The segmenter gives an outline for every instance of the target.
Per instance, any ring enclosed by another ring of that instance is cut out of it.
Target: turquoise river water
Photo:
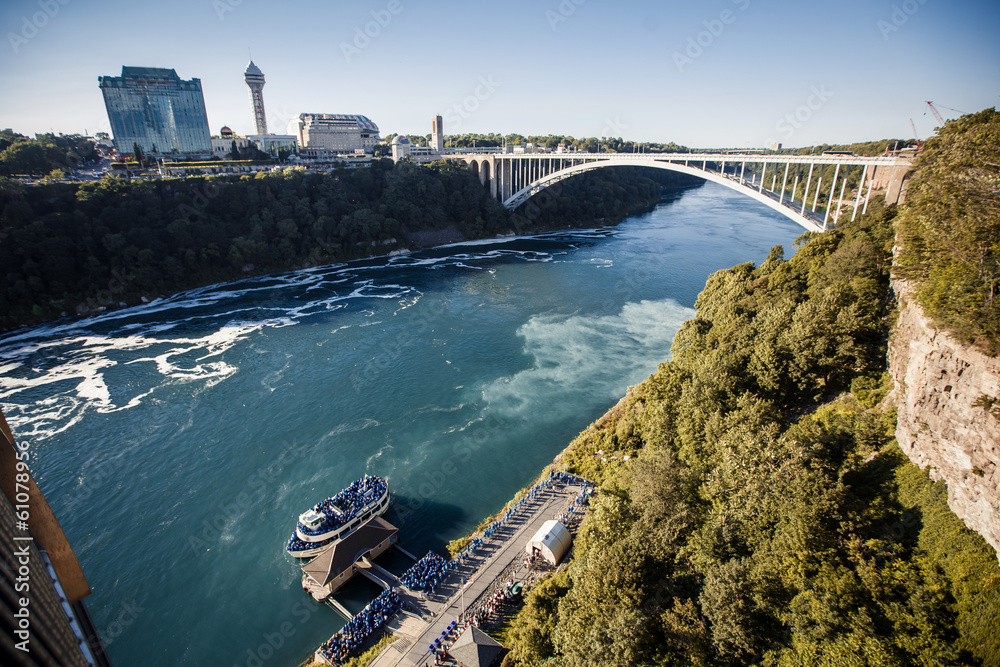
[[[282,551],[299,513],[366,473],[387,476],[394,503],[386,517],[401,528],[401,544],[419,555],[465,533],[536,476],[571,439],[668,358],[671,341],[712,271],[746,261],[761,262],[773,244],[790,245],[803,230],[770,210],[718,185],[709,184],[672,195],[651,213],[630,218],[616,227],[462,244],[400,256],[323,267],[204,288],[92,319],[43,327],[0,338],[0,403],[18,439],[29,441],[34,474],[70,539],[93,590],[87,604],[115,665],[296,665],[344,622],[303,592],[297,566]],[[348,608],[358,610],[378,591],[362,578],[337,596]]]

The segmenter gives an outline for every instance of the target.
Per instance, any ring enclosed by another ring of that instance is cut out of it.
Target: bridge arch
[[[633,166],[664,169],[693,176],[722,185],[749,197],[765,205],[795,222],[809,231],[821,232],[824,228],[822,222],[800,213],[755,187],[748,186],[721,174],[674,162],[639,159],[618,158],[586,162],[561,169],[545,176],[520,189],[503,202],[504,206],[509,209],[514,209],[526,202],[533,196],[561,181],[581,173],[607,167]]]
[[[475,176],[479,177],[479,164],[477,160],[471,160],[469,163],[470,170]]]
[[[480,171],[480,180],[482,184],[488,187],[490,186],[491,173],[490,166],[490,162],[487,160],[483,160],[481,164]]]

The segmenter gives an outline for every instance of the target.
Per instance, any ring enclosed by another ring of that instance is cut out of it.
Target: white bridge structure
[[[581,173],[599,168],[628,166],[664,169],[693,176],[725,186],[750,197],[789,218],[810,231],[821,231],[833,227],[848,211],[853,221],[859,211],[865,213],[873,190],[890,204],[900,201],[904,179],[911,167],[912,160],[907,157],[876,157],[835,154],[792,155],[768,153],[555,153],[549,152],[529,153],[491,152],[487,149],[479,152],[449,151],[412,156],[422,162],[432,159],[459,160],[467,164],[496,198],[508,209],[514,209],[561,181]]]
[[[845,215],[844,201],[846,196],[851,219],[866,211],[874,188],[892,204],[899,200],[904,178],[911,168],[912,159],[896,157],[871,157],[851,155],[799,155],[708,153],[467,153],[442,156],[465,162],[494,196],[508,209],[514,209],[558,182],[584,172],[607,167],[643,167],[668,170],[701,178],[737,191],[773,209],[811,231],[822,231],[836,225],[841,215]]]

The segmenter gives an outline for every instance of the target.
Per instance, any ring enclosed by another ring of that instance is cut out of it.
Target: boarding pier
[[[333,665],[369,642],[358,643],[358,637],[375,637],[384,628],[396,638],[371,664],[377,667],[412,667],[432,665],[443,650],[458,658],[463,653],[497,656],[504,649],[477,626],[496,621],[512,589],[518,592],[561,562],[571,547],[571,531],[580,521],[594,486],[591,482],[562,473],[554,473],[531,488],[523,498],[511,504],[480,533],[474,535],[461,554],[450,562],[432,553],[421,559],[399,549],[416,563],[399,577],[371,561],[393,545],[399,550],[396,528],[378,516],[303,567],[303,586],[318,600],[323,600],[349,620],[349,628],[335,634],[315,655],[316,659]],[[361,574],[384,590],[367,608],[352,616],[332,595],[355,574]]]
[[[421,614],[398,614],[387,623],[387,629],[398,639],[369,664],[373,667],[414,667],[434,664],[435,658],[429,647],[444,635],[457,651],[461,642],[466,644],[492,641],[477,629],[473,632],[467,620],[480,605],[489,600],[492,594],[508,584],[526,583],[539,574],[537,570],[526,565],[526,547],[546,521],[564,519],[566,510],[585,488],[577,484],[555,484],[544,490],[488,538],[472,557],[450,572],[434,592],[423,599],[404,590],[399,591],[404,604],[416,607]]]

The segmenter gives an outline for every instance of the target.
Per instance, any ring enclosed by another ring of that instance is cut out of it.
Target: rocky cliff
[[[923,468],[930,467],[932,477],[947,482],[949,507],[973,530],[980,533],[1000,555],[1000,420],[984,406],[981,397],[1000,398],[1000,359],[989,357],[953,338],[933,325],[912,297],[913,287],[902,281],[894,281],[893,286],[899,299],[900,315],[889,345],[889,368],[895,382],[894,396],[898,409],[896,437],[901,447],[913,462]]]

